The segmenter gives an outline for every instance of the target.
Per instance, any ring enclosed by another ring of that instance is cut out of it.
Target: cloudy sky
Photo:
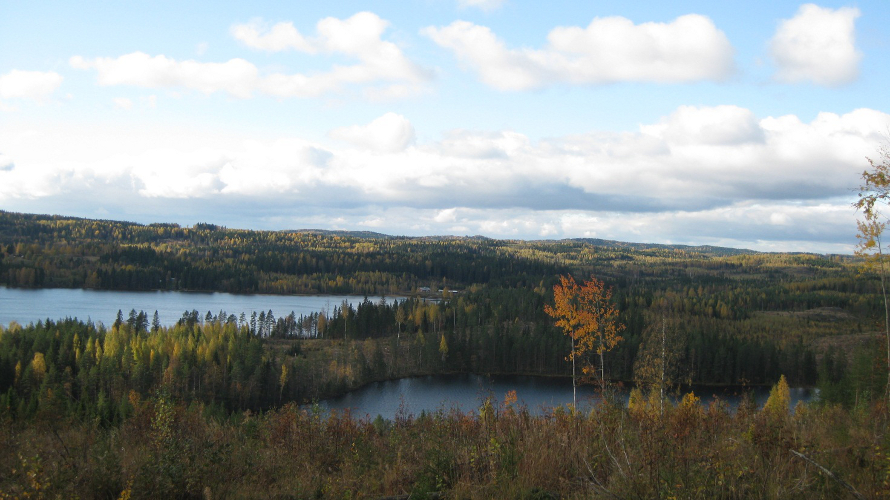
[[[890,134],[890,5],[884,0],[811,4],[785,1],[697,2],[462,0],[410,0],[367,2],[0,2],[0,209],[142,222],[215,223],[235,228],[368,230],[398,235],[482,235],[498,238],[547,239],[590,237],[642,242],[719,245],[775,251],[852,252],[857,213],[850,207],[861,173]]]

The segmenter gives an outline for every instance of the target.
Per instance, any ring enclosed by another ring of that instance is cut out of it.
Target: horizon
[[[141,225],[146,227],[157,224],[172,224],[184,229],[193,229],[196,225],[203,224],[213,225],[224,230],[240,231],[305,233],[314,232],[351,235],[357,238],[361,238],[363,233],[389,238],[421,239],[432,238],[477,239],[481,238],[496,241],[514,241],[526,243],[593,240],[624,245],[677,247],[695,249],[703,249],[728,250],[742,252],[788,254],[804,254],[828,256],[854,257],[854,253],[828,253],[797,251],[763,251],[749,248],[737,247],[729,247],[705,244],[700,245],[676,243],[662,243],[642,241],[631,241],[589,237],[535,238],[503,238],[493,237],[477,234],[473,235],[447,234],[421,234],[415,235],[387,233],[365,229],[354,230],[344,229],[302,228],[258,229],[239,227],[232,227],[208,221],[199,221],[188,225],[175,222],[161,222],[157,221],[147,222],[107,218],[99,219],[58,214],[46,214],[11,212],[0,209],[0,212],[4,212],[28,216],[47,217],[55,217],[67,219],[95,220],[100,221]]]
[[[885,1],[765,2],[725,5],[699,0],[678,4],[606,1],[593,5],[561,0],[546,6],[522,0],[427,0],[403,3],[345,1],[295,6],[263,1],[248,5],[165,2],[112,7],[96,2],[61,5],[8,3],[0,20],[0,57],[0,208],[13,212],[190,225],[201,222],[253,230],[284,230],[300,227],[409,236],[480,235],[491,239],[533,241],[589,238],[623,242],[847,255],[855,251],[857,214],[852,205],[869,158],[881,160],[881,148],[890,145],[890,97],[887,93],[890,7]]]

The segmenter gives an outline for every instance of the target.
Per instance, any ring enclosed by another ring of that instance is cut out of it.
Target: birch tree
[[[669,390],[680,383],[680,368],[679,363],[685,340],[682,336],[673,319],[669,320],[663,312],[658,318],[654,318],[644,330],[641,344],[634,363],[634,380],[639,387],[645,390],[657,390],[659,414],[663,415],[666,395]]]
[[[856,254],[865,257],[865,265],[867,269],[874,269],[879,274],[885,315],[884,322],[884,332],[886,343],[886,359],[887,381],[885,397],[890,405],[890,306],[888,302],[886,277],[887,263],[882,244],[882,234],[888,223],[881,211],[890,201],[890,151],[885,147],[880,150],[880,161],[868,159],[871,169],[862,173],[863,183],[860,187],[858,200],[854,203],[854,207],[862,212],[863,219],[858,221],[857,245]]]
[[[596,374],[597,370],[601,390],[605,391],[604,353],[610,351],[623,339],[619,334],[625,327],[618,322],[618,310],[611,301],[612,291],[606,288],[603,282],[593,277],[579,285],[572,276],[560,276],[560,283],[554,286],[554,306],[546,305],[545,312],[556,320],[556,326],[560,327],[571,340],[571,351],[567,359],[572,361],[573,395],[573,405],[577,405],[577,361],[590,352],[596,353],[599,363],[598,368],[586,364],[581,370],[586,374]]]

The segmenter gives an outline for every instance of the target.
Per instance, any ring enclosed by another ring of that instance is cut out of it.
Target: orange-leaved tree
[[[595,352],[599,359],[599,379],[601,389],[605,390],[604,353],[614,348],[622,338],[619,334],[625,327],[618,322],[618,310],[611,301],[612,291],[606,288],[603,282],[593,277],[579,285],[572,276],[560,276],[560,283],[554,286],[554,306],[546,305],[545,312],[556,320],[556,326],[560,327],[571,339],[572,349],[568,359],[572,360],[573,378],[573,404],[577,404],[576,397],[577,382],[576,359],[582,358],[586,353]],[[585,374],[596,373],[596,368],[586,364],[582,369]]]

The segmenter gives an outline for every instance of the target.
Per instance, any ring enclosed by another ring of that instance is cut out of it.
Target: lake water
[[[345,300],[355,306],[365,299],[361,296],[341,296],[323,295],[301,296],[266,295],[247,295],[220,293],[177,292],[169,291],[139,292],[106,291],[75,289],[24,289],[0,287],[0,325],[7,326],[12,320],[24,325],[48,318],[54,320],[69,317],[112,325],[120,309],[126,318],[130,310],[145,311],[150,319],[156,309],[162,325],[169,326],[181,318],[184,311],[198,310],[203,318],[209,310],[214,316],[221,311],[238,316],[243,312],[249,318],[252,312],[267,312],[271,309],[276,317],[287,316],[292,310],[297,316],[324,311],[331,312]],[[370,301],[378,302],[381,297],[368,297]]]
[[[360,296],[325,296],[244,295],[221,293],[165,292],[128,292],[73,289],[21,289],[0,287],[0,325],[7,326],[12,320],[24,325],[48,318],[54,320],[69,317],[111,325],[120,309],[127,317],[130,309],[143,310],[151,316],[156,309],[162,325],[173,325],[188,310],[198,310],[203,318],[208,311],[215,315],[221,310],[239,316],[243,311],[248,318],[252,313],[272,310],[277,318],[293,311],[298,316],[324,311],[330,312],[345,300],[354,306],[365,299]],[[340,397],[319,402],[324,410],[350,408],[357,417],[381,415],[391,420],[400,412],[417,416],[424,411],[428,413],[455,408],[465,412],[477,410],[488,396],[501,403],[509,390],[516,390],[519,404],[525,404],[533,414],[543,414],[547,409],[572,403],[572,388],[570,379],[525,376],[443,375],[410,378],[373,383]],[[733,406],[738,404],[740,389],[694,388],[695,392],[706,404],[716,396]],[[594,386],[579,386],[578,391],[579,407],[588,408],[596,402],[597,395]],[[799,400],[807,401],[815,397],[815,390],[792,388],[792,406]],[[765,388],[755,388],[755,398],[760,406],[767,400],[769,390]],[[381,297],[368,297],[373,302],[379,301]]]
[[[374,418],[378,415],[388,419],[394,419],[398,413],[417,416],[423,411],[428,413],[456,409],[464,412],[477,411],[487,397],[491,397],[494,402],[503,402],[508,391],[516,390],[518,403],[526,406],[532,414],[540,415],[557,406],[564,406],[572,402],[572,387],[570,379],[527,376],[488,376],[467,374],[463,375],[442,375],[418,377],[372,383],[340,397],[322,401],[318,404],[325,410],[339,410],[350,409],[354,417],[365,417]],[[734,388],[693,387],[693,391],[706,405],[716,397],[733,407],[738,405],[743,388]],[[594,386],[578,386],[578,408],[588,409],[599,400]],[[816,390],[803,388],[790,388],[792,409],[800,400],[806,402],[816,398]],[[756,403],[762,407],[769,395],[769,388],[758,387],[753,389]],[[621,391],[626,404],[628,395],[627,391]]]

